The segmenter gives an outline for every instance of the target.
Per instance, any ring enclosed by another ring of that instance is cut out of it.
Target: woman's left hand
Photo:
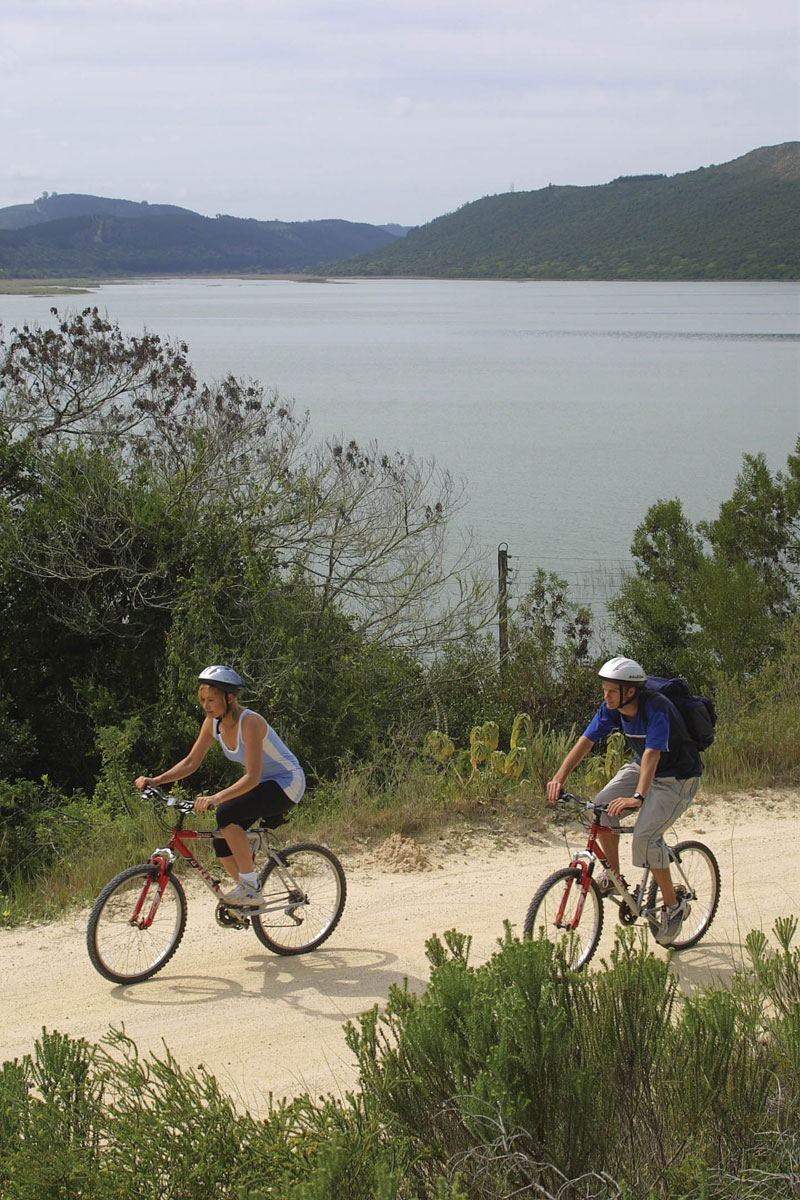
[[[214,796],[199,796],[195,798],[194,807],[197,812],[203,812],[216,807],[219,802]]]

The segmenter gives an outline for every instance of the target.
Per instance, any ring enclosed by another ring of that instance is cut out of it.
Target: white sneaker
[[[681,897],[675,905],[670,907],[664,906],[661,910],[658,930],[655,935],[656,942],[663,946],[669,946],[675,941],[682,927],[684,920],[690,913],[691,907],[685,898]]]
[[[604,870],[596,877],[595,881],[603,898],[615,894],[622,895],[621,889],[611,874],[609,870]],[[627,884],[624,877],[620,876],[621,881],[627,889]]]
[[[254,888],[240,882],[230,891],[222,895],[221,899],[227,905],[233,907],[255,907],[261,904],[264,899],[260,888]]]

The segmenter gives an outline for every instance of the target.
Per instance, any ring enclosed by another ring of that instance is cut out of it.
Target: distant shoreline
[[[422,282],[552,284],[646,284],[656,286],[673,285],[758,284],[780,284],[796,287],[800,281],[791,279],[764,278],[748,279],[632,279],[595,279],[591,280],[515,278],[497,277],[465,277],[373,275],[332,276],[289,273],[260,273],[213,272],[184,274],[178,273],[104,277],[100,279],[51,278],[47,279],[0,279],[0,295],[58,296],[63,295],[89,295],[107,285],[130,285],[158,281],[185,280],[234,279],[244,281],[283,281],[341,286],[362,282]]]
[[[0,294],[13,295],[30,295],[37,296],[83,294],[88,294],[102,284],[98,281],[67,279],[63,280],[55,279],[0,279]]]
[[[53,278],[0,278],[0,294],[44,296],[53,295],[88,294],[110,284],[118,285],[143,283],[164,280],[238,279],[245,280],[280,280],[304,283],[350,283],[351,279],[340,279],[330,276],[282,273],[244,274],[233,272],[214,272],[206,274],[202,273],[182,274],[152,274],[129,276],[110,276],[97,279]]]

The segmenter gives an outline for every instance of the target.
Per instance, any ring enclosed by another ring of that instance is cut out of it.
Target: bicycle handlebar
[[[568,805],[576,810],[593,812],[597,821],[604,806],[597,803],[595,799],[587,800],[563,790],[555,803]],[[634,825],[621,823],[614,827],[619,834],[632,834]],[[638,812],[627,812],[620,813],[620,821],[624,822],[625,817],[636,817]]]
[[[163,791],[154,785],[148,785],[141,791],[146,798],[157,799],[167,807],[177,808],[181,813],[186,814],[194,811],[194,802],[191,800],[179,800],[173,796]]]
[[[592,809],[596,807],[595,802],[586,800],[571,793],[566,791],[562,791],[555,803],[560,804],[569,804],[573,806],[588,809]]]

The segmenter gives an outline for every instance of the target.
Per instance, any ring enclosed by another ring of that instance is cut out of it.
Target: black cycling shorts
[[[287,814],[294,810],[295,806],[275,780],[265,780],[248,792],[221,803],[216,809],[218,831],[230,825],[237,825],[246,830],[259,819],[270,828],[276,828],[284,822]],[[212,839],[216,857],[228,857],[231,853],[224,838],[216,838]]]

